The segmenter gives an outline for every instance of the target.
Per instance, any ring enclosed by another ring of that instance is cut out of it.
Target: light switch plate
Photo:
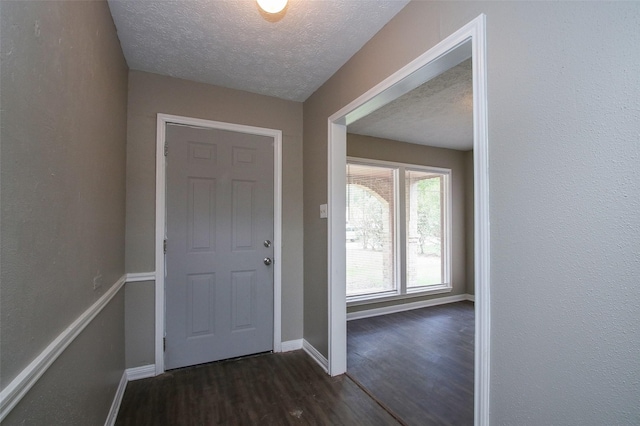
[[[327,218],[328,216],[328,205],[326,204],[321,204],[320,207],[320,218]]]

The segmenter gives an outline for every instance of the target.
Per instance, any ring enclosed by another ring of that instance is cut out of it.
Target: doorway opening
[[[481,15],[357,99],[329,117],[328,188],[329,213],[328,218],[329,336],[329,374],[334,375],[344,374],[347,370],[346,327],[346,252],[345,242],[346,224],[346,154],[347,126],[464,61],[472,57],[473,102],[474,252],[475,314],[474,373],[474,424],[487,425],[489,420],[489,351],[490,347],[489,272],[489,198],[487,112],[486,55],[485,15]]]

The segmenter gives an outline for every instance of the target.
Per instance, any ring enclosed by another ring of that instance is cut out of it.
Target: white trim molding
[[[473,102],[474,160],[474,237],[475,293],[474,297],[475,315],[474,421],[476,426],[490,426],[490,334],[491,330],[490,309],[490,212],[489,179],[488,99],[487,78],[486,15],[482,14],[463,28],[471,35],[472,45]],[[475,304],[475,296],[479,298]]]
[[[312,345],[304,338],[302,344],[302,348],[322,369],[326,372],[328,372],[328,360]]]
[[[475,295],[473,294],[467,294],[466,296],[466,300],[473,302],[475,302]]]
[[[105,422],[105,426],[111,426],[115,425],[116,420],[126,388],[128,381],[127,375],[126,371],[124,371],[115,394],[109,413]]]
[[[274,272],[274,297],[273,352],[281,352],[281,321],[282,239],[282,131],[280,130],[228,123],[159,113],[157,117],[156,148],[156,196],[155,219],[156,226],[155,239],[155,352],[155,375],[164,373],[164,361],[163,340],[165,332],[165,260],[163,244],[166,237],[166,158],[164,154],[164,147],[166,136],[166,125],[171,124],[178,124],[265,136],[273,138],[274,150],[274,238],[273,246],[274,250],[273,268]]]
[[[105,422],[105,426],[111,426],[115,425],[121,404],[128,382],[155,376],[155,365],[145,365],[140,367],[130,368],[124,371],[114,397],[109,413]]]
[[[60,334],[25,368],[0,392],[0,423],[28,392],[51,365],[103,309],[121,289],[125,282],[125,275],[123,275],[92,305],[86,310]]]
[[[125,370],[127,381],[133,381],[147,378],[154,377],[156,369],[154,363],[149,365],[145,365],[137,367],[129,368]]]
[[[474,160],[474,239],[475,288],[478,301],[475,305],[475,362],[474,417],[476,426],[489,426],[490,356],[490,269],[489,166],[487,87],[486,16],[483,13],[328,118],[328,242],[328,367],[330,375],[338,375],[346,372],[346,272],[344,239],[346,218],[346,134],[348,125],[467,59],[472,57]]]
[[[156,273],[154,270],[153,272],[133,273],[127,273],[126,276],[126,281],[127,283],[138,282],[155,281],[156,277]]]
[[[414,299],[421,296],[431,296],[449,293],[453,291],[452,287],[445,285],[440,285],[425,291],[418,291],[402,294],[387,295],[377,296],[359,299],[355,298],[347,298],[347,307],[367,305],[385,302],[396,302],[401,303],[401,301],[409,299]]]
[[[281,352],[288,352],[298,350],[303,348],[303,339],[296,339],[298,340],[285,341],[281,343]]]
[[[367,318],[384,315],[418,309],[463,301],[467,301],[469,295],[464,294],[431,299],[388,306],[377,308],[367,309],[355,312],[347,313],[347,321]]]

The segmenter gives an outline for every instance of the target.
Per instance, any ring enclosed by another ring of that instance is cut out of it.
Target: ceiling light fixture
[[[261,9],[268,13],[275,14],[280,12],[284,9],[287,4],[287,0],[256,0]]]

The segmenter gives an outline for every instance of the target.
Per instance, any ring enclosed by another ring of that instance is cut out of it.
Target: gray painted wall
[[[104,309],[71,344],[36,383],[23,400],[10,413],[2,422],[2,426],[19,425],[103,425],[115,395],[117,386],[122,376],[124,367],[124,346],[123,341],[124,319],[124,291],[120,291]]]
[[[1,257],[0,384],[5,387],[52,341],[123,275],[124,268],[127,69],[106,2],[30,2],[2,2],[1,7],[1,187]],[[89,424],[104,421],[124,368],[123,296],[121,292],[60,358],[6,420],[6,424],[28,423]],[[95,277],[103,284],[94,291]]]
[[[468,151],[464,153],[465,157],[465,206],[465,233],[466,261],[466,292],[471,295],[475,295],[475,280],[474,247],[474,172],[473,151]]]
[[[125,293],[125,318],[126,330],[125,334],[126,360],[126,364],[127,368],[136,367],[155,364],[155,354],[154,350],[155,340],[155,281],[147,281],[143,282],[132,282],[126,284]]]
[[[318,205],[327,202],[327,117],[483,12],[487,15],[491,240],[491,382],[490,405],[492,425],[582,424],[587,425],[640,423],[640,366],[639,263],[640,217],[640,119],[640,3],[512,2],[411,2],[304,104],[305,338],[326,355],[327,351],[327,222],[318,218]]]
[[[303,225],[302,208],[302,103],[265,96],[132,70],[129,75],[127,169],[127,213],[126,262],[127,272],[147,272],[155,270],[154,251],[155,225],[155,154],[157,113],[162,113],[277,129],[283,131],[283,180],[282,279],[282,337],[284,341],[302,338]],[[153,283],[133,283],[126,286],[144,286],[135,291],[138,303],[133,300],[127,303],[127,349],[127,368],[147,364],[154,359],[153,346],[149,347],[148,330],[154,330],[153,304],[141,299],[153,295]]]
[[[431,147],[354,134],[347,133],[347,155],[349,156],[445,168],[451,169],[452,207],[452,291],[448,293],[426,296],[421,296],[390,302],[374,303],[349,307],[347,312],[354,312],[389,306],[463,294],[467,292],[466,286],[467,280],[466,272],[467,262],[466,257],[468,253],[466,246],[466,186],[466,152],[448,149]]]

